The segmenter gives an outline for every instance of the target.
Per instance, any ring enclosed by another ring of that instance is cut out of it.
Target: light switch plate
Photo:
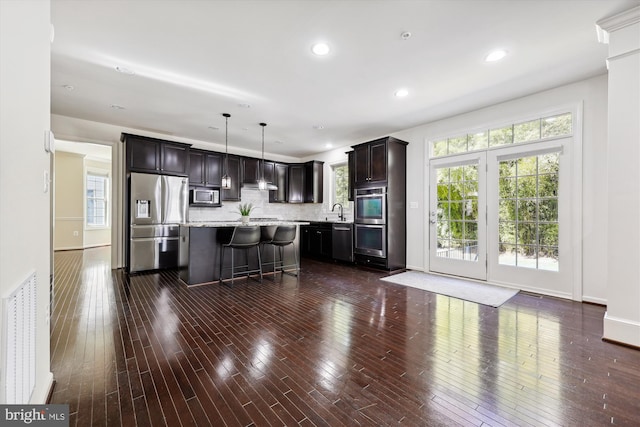
[[[409,208],[410,207],[412,209],[418,209],[419,207],[419,206],[418,202],[410,202]]]

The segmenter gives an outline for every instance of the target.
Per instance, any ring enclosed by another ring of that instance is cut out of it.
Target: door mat
[[[460,279],[453,278],[436,275],[415,271],[409,271],[382,278],[382,280],[460,299],[494,307],[498,307],[514,296],[519,292],[517,289],[512,289]]]

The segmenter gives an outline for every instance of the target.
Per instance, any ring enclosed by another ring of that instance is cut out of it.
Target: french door
[[[508,147],[430,160],[429,261],[430,271],[507,284],[523,289],[565,297],[572,296],[572,270],[574,264],[571,247],[571,189],[570,168],[563,153],[572,145],[570,137],[531,144]]]
[[[483,280],[487,280],[487,255],[486,234],[487,230],[486,213],[486,156],[484,152],[459,155],[454,158],[433,159],[430,163],[430,208],[429,215],[430,237],[430,267],[431,271]]]

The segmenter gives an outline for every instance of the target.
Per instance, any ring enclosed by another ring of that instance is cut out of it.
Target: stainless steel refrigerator
[[[130,182],[129,202],[130,208],[129,272],[135,272],[147,270],[178,267],[181,263],[180,252],[181,244],[184,239],[181,235],[180,225],[187,223],[188,209],[188,178],[171,176],[136,173],[131,173]]]

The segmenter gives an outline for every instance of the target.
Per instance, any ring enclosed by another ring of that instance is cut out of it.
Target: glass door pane
[[[458,156],[454,159],[433,159],[430,164],[431,186],[430,211],[430,270],[438,272],[482,279],[486,279],[486,244],[485,240],[486,228],[485,201],[484,202],[485,156],[484,152]]]

